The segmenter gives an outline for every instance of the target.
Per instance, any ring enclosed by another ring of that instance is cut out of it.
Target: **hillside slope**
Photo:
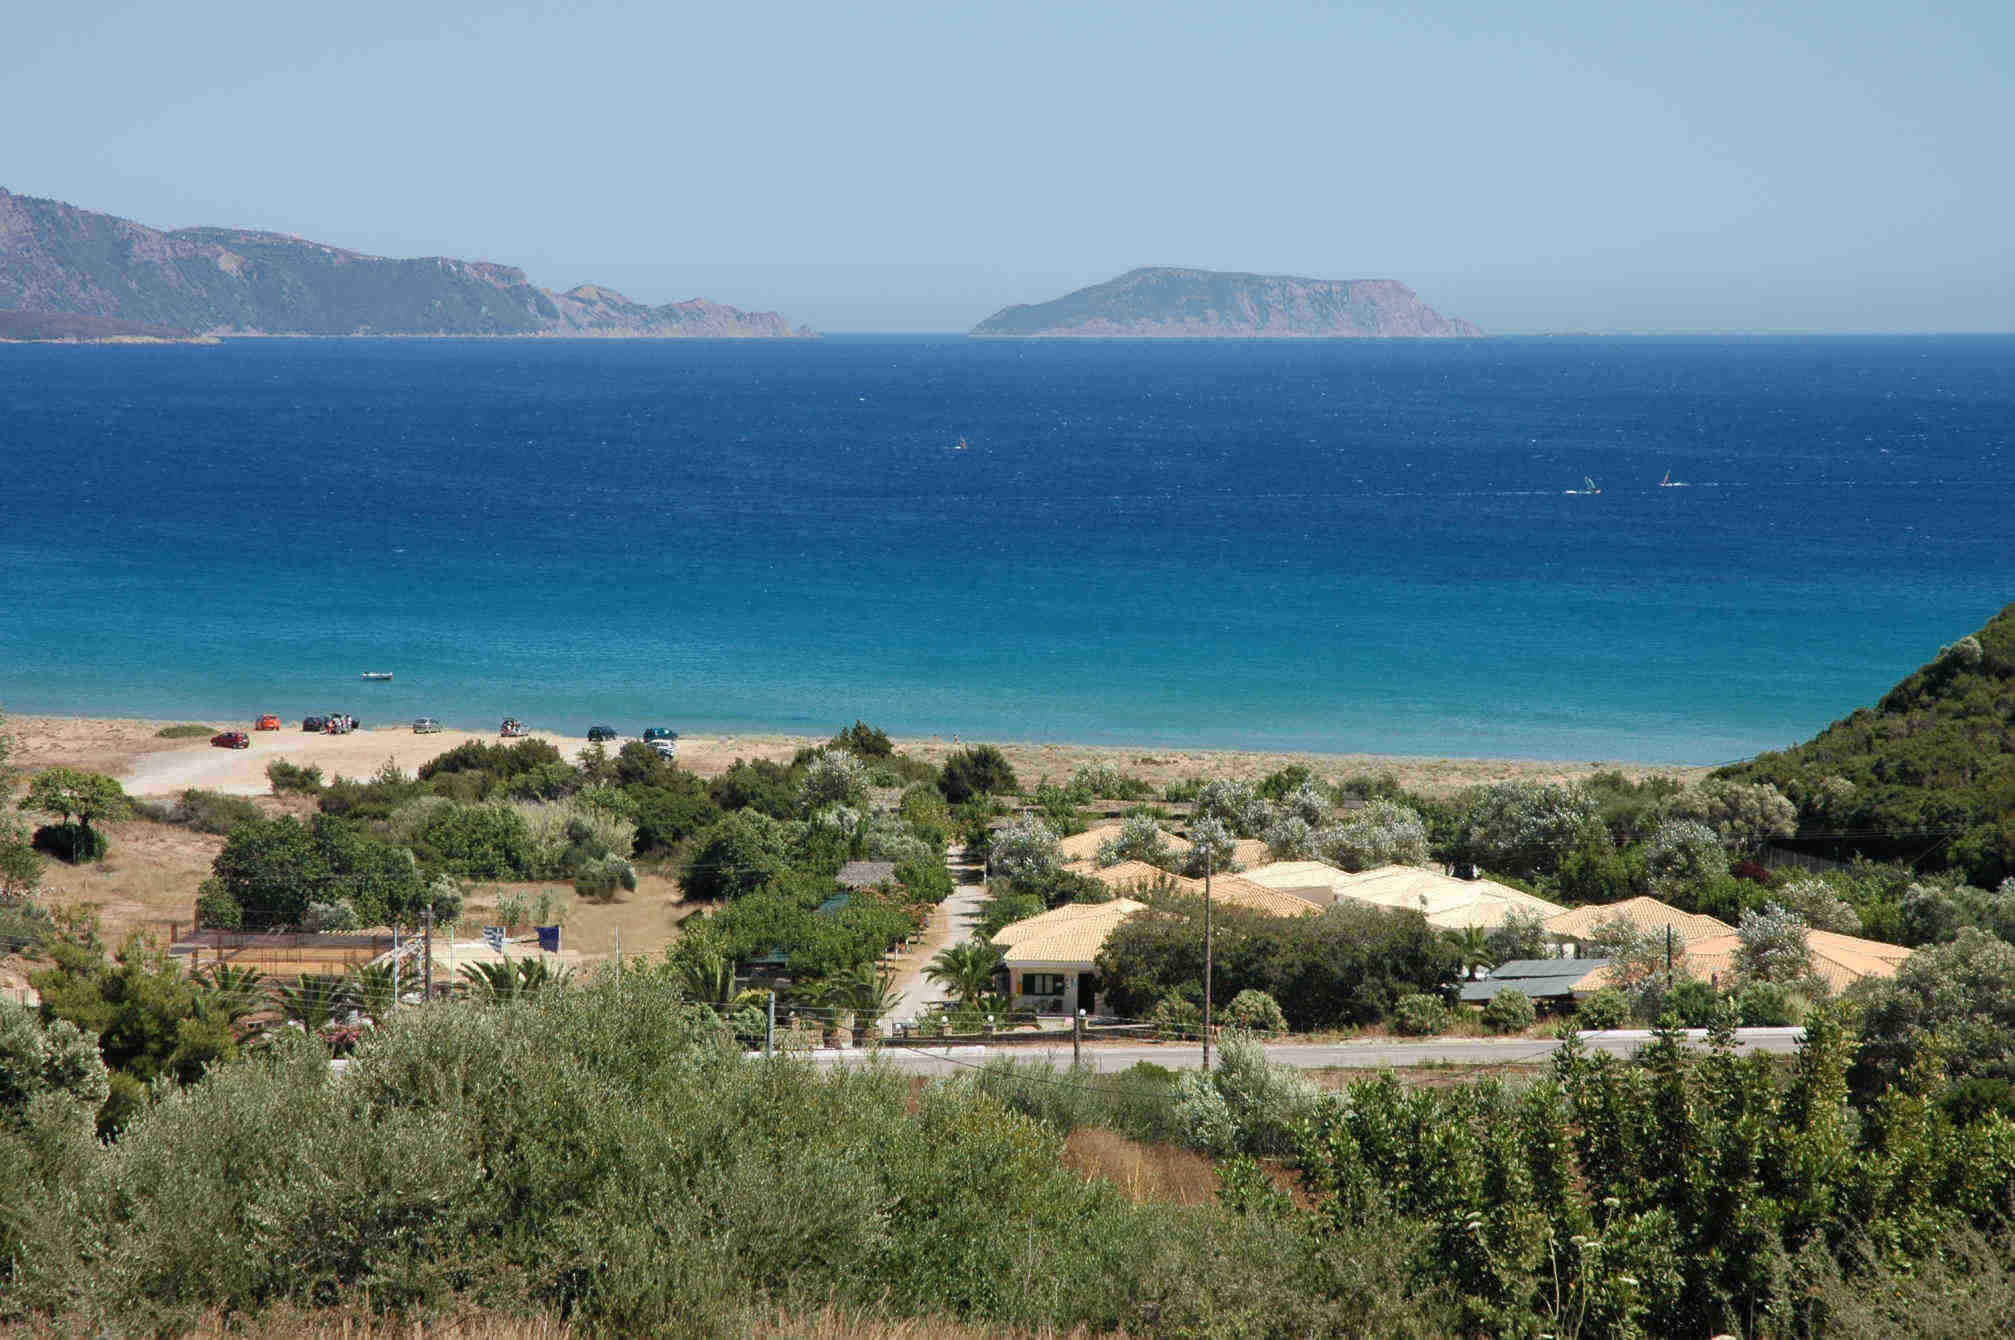
[[[1009,306],[972,329],[973,336],[1037,338],[1419,338],[1474,337],[1482,333],[1466,321],[1445,317],[1428,307],[1407,286],[1391,280],[1329,280],[1148,266],[1041,304]]]
[[[752,313],[698,299],[654,308],[589,284],[559,295],[536,286],[516,267],[442,257],[391,260],[276,233],[226,228],[194,228],[165,232],[125,219],[0,189],[0,310],[87,315],[216,333],[323,335],[475,335],[795,337],[811,335],[775,313]]]
[[[1857,850],[1872,857],[1910,859],[1929,869],[1948,864],[1965,871],[1974,883],[1992,888],[2015,871],[2015,604],[2009,605],[1972,636],[1960,639],[1889,691],[1875,707],[1858,710],[1801,745],[1721,770],[1718,776],[1774,783],[1799,806],[1800,837],[1841,854]]]

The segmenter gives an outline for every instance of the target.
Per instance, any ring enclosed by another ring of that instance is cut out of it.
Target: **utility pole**
[[[1666,943],[1667,972],[1668,980],[1672,976],[1674,965],[1674,950],[1673,946],[1674,932],[1673,928],[1669,923],[1666,929]]]
[[[430,903],[424,910],[423,949],[422,975],[423,979],[423,1001],[431,1003],[432,998],[432,966],[431,939],[434,917],[433,909]]]
[[[1077,1069],[1081,1064],[1081,1050],[1085,1020],[1085,1012],[1081,1007],[1076,1013],[1073,1019],[1073,1069]]]
[[[1207,845],[1205,851],[1205,945],[1202,1054],[1202,1068],[1207,1074],[1211,1067],[1212,983],[1213,951],[1214,947],[1213,928],[1212,876],[1213,856]]]
[[[764,1051],[765,1058],[773,1056],[776,1012],[776,992],[772,989],[769,993],[767,1005],[767,1021]]]
[[[399,1005],[400,955],[400,928],[395,918],[393,925],[393,931],[391,1011],[396,1013]]]

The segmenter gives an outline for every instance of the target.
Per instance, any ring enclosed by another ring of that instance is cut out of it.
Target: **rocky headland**
[[[1483,333],[1467,321],[1438,314],[1405,285],[1392,280],[1332,280],[1148,266],[1041,304],[1010,306],[984,320],[969,333],[976,337],[1021,338],[1180,338],[1201,339],[1424,338],[1477,337]]]
[[[161,231],[130,220],[0,189],[0,312],[101,318],[159,328],[222,335],[454,335],[659,338],[813,338],[775,312],[748,312],[702,299],[651,306],[589,283],[560,294],[535,286],[518,267],[443,257],[390,259],[272,232],[217,227]]]

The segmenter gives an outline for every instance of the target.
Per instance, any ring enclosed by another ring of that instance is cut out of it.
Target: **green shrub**
[[[1171,996],[1157,1003],[1150,1017],[1150,1021],[1160,1037],[1177,1040],[1195,1040],[1201,1037],[1203,1024],[1201,1006],[1194,1002]]]
[[[199,929],[240,930],[243,924],[243,909],[218,878],[212,877],[202,881],[196,905],[197,924]]]
[[[276,794],[294,793],[314,795],[319,794],[323,789],[324,778],[319,765],[298,766],[283,759],[274,759],[267,764],[266,772],[272,791]]]
[[[1224,1021],[1228,1025],[1257,1034],[1279,1034],[1287,1031],[1287,1022],[1277,1001],[1264,991],[1248,988],[1239,992],[1224,1010]]]
[[[1011,766],[997,747],[990,745],[977,745],[955,752],[948,757],[940,772],[937,783],[939,789],[949,803],[956,806],[981,796],[1016,794],[1021,787]]]
[[[209,737],[217,732],[210,725],[194,724],[173,724],[157,730],[156,737],[166,739],[184,739]]]
[[[1392,1026],[1396,1032],[1410,1036],[1432,1036],[1446,1031],[1450,1023],[1449,1010],[1440,998],[1422,992],[1400,996],[1392,1013]]]
[[[1522,991],[1508,988],[1497,993],[1483,1008],[1482,1017],[1485,1026],[1493,1032],[1504,1034],[1523,1032],[1536,1021],[1536,1009],[1531,999]]]
[[[637,878],[631,862],[617,856],[609,855],[583,866],[574,879],[574,889],[579,896],[594,902],[612,902],[620,890],[634,892],[637,886]]]
[[[1630,1004],[1622,991],[1614,987],[1604,987],[1578,1002],[1575,1013],[1575,1022],[1579,1028],[1590,1030],[1611,1030],[1621,1028],[1630,1017]]]
[[[1707,1028],[1712,1024],[1720,1003],[1720,999],[1712,984],[1702,979],[1686,978],[1673,984],[1665,998],[1664,1009],[1676,1015],[1687,1028]]]
[[[102,831],[72,822],[42,825],[34,830],[31,841],[33,849],[71,864],[89,863],[101,860],[107,853],[110,843]]]
[[[182,792],[170,814],[170,821],[198,832],[225,837],[240,825],[261,820],[264,816],[258,806],[247,797],[225,795],[209,791],[190,789]]]
[[[1323,1101],[1320,1089],[1303,1071],[1268,1062],[1259,1040],[1234,1030],[1223,1037],[1217,1064],[1210,1072],[1184,1071],[1177,1080],[1175,1121],[1185,1145],[1219,1157],[1240,1153],[1281,1157],[1295,1152],[1299,1132],[1311,1123]]]
[[[1803,1001],[1782,984],[1758,981],[1749,983],[1736,997],[1736,1006],[1742,1025],[1746,1027],[1785,1027],[1795,1025],[1803,1013]]]

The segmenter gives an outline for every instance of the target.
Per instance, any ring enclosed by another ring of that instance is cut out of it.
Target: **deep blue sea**
[[[541,726],[826,731],[861,717],[900,734],[1175,745],[1715,763],[1795,741],[1864,702],[2015,598],[2015,338],[1555,339],[1369,343],[1001,343],[950,337],[852,337],[813,342],[241,341],[214,347],[0,347],[0,703],[13,712],[232,719],[338,709],[377,723],[425,714],[485,728],[509,713]]]

